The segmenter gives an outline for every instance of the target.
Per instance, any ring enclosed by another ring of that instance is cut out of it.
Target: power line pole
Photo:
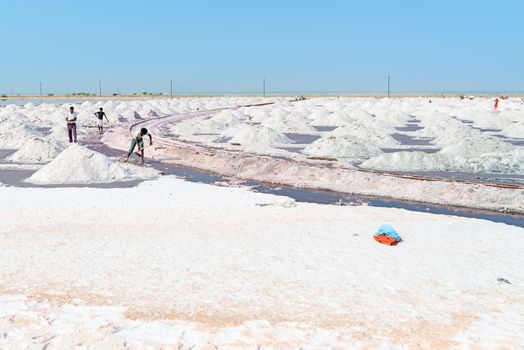
[[[173,82],[174,81],[170,80],[170,97],[172,100],[173,96]]]
[[[42,97],[42,82],[39,82],[39,96]]]
[[[101,80],[99,80],[99,96],[101,96],[102,84]]]
[[[388,75],[387,91],[387,95],[389,99],[390,97],[390,76]]]
[[[267,79],[263,78],[263,96],[265,99],[266,95],[266,80]]]

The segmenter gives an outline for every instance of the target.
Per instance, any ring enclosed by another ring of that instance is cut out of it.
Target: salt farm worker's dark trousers
[[[74,141],[75,142],[77,142],[77,136],[76,127],[76,123],[67,123],[68,132],[69,140],[70,143]]]

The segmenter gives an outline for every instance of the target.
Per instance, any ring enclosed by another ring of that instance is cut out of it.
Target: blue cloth
[[[134,150],[138,141],[139,149],[139,150],[143,150],[144,148],[144,144],[143,139],[136,141],[138,140],[134,137],[133,136],[129,150],[129,154],[131,154]]]
[[[401,240],[401,238],[392,226],[388,224],[383,224],[385,225],[380,226],[379,230],[375,233],[375,236],[384,235],[385,235],[394,239],[398,242],[402,241]]]

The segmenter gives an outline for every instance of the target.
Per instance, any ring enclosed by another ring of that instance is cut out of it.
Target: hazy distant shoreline
[[[157,95],[127,94],[121,94],[119,95],[92,95],[94,96],[62,95],[43,96],[35,95],[1,95],[0,100],[77,100],[124,100],[167,99],[172,97],[168,94]],[[391,93],[390,97],[455,97],[464,96],[491,97],[507,96],[510,97],[524,97],[524,93],[476,93],[472,92],[456,93],[424,93],[415,92],[411,93]],[[298,96],[315,97],[383,97],[387,97],[387,93],[377,93],[372,92],[368,93],[282,93],[266,94],[266,97]],[[236,96],[262,96],[262,94],[252,93],[190,93],[186,94],[173,94],[172,98],[213,97]]]

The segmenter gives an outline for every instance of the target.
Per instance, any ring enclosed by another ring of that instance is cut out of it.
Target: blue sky
[[[37,93],[39,81],[43,82],[44,93],[98,92],[98,79],[103,81],[103,93],[155,91],[169,91],[169,80],[173,78],[175,92],[236,92],[260,90],[262,78],[266,77],[268,92],[349,92],[384,91],[388,74],[392,76],[392,91],[524,91],[524,1],[432,1],[372,1],[307,1],[256,1],[202,0],[98,1],[22,1],[0,0],[0,44],[0,93]]]

